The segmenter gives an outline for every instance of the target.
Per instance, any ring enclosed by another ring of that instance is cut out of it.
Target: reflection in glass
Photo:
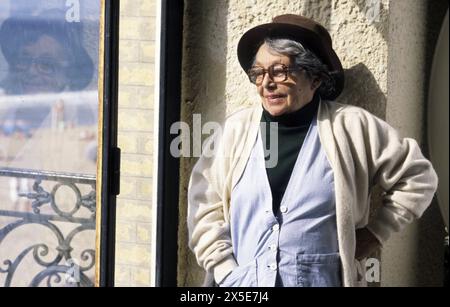
[[[13,0],[0,2],[0,132],[0,229],[0,286],[54,286],[91,285],[94,278],[95,222],[95,182],[97,143],[97,116],[98,100],[97,77],[100,1],[69,1],[69,3],[82,2],[76,6],[68,6],[66,1],[34,1]]]

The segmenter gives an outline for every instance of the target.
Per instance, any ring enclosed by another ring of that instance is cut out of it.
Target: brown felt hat
[[[344,86],[344,73],[341,62],[332,47],[332,41],[328,32],[323,26],[316,22],[303,16],[291,14],[287,14],[274,17],[272,23],[263,24],[255,27],[247,31],[241,38],[238,44],[238,58],[241,66],[246,72],[250,69],[255,56],[259,48],[266,38],[288,38],[299,42],[306,48],[313,52],[328,67],[330,74],[334,81],[334,91],[328,94],[324,99],[333,100],[341,94]]]

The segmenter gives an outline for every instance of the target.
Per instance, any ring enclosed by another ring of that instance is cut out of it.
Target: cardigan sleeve
[[[367,115],[366,119],[367,129],[366,133],[369,151],[370,178],[373,183],[378,183],[384,191],[383,202],[368,225],[368,229],[374,234],[381,243],[385,242],[392,233],[402,230],[405,226],[421,216],[431,202],[437,187],[438,178],[431,164],[423,155],[417,142],[410,138],[401,138],[395,130],[385,122],[372,115]]]
[[[215,281],[219,284],[237,265],[233,253],[229,228],[229,221],[225,218],[224,207],[222,192],[224,188],[224,184],[220,182],[220,178],[226,174],[227,162],[226,157],[217,155],[211,156],[203,155],[196,163],[191,174],[188,191],[188,217],[189,247],[195,254],[198,264],[209,273],[213,273]],[[218,140],[211,138],[210,142]]]

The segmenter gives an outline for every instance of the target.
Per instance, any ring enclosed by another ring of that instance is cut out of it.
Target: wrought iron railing
[[[18,192],[19,199],[24,200],[29,204],[28,210],[2,210],[11,206],[4,205],[5,200],[1,200],[0,207],[0,281],[6,287],[12,286],[14,280],[20,279],[20,284],[24,283],[25,277],[28,286],[93,286],[93,269],[95,262],[95,243],[87,247],[82,239],[75,248],[73,241],[76,237],[87,231],[92,231],[95,235],[96,183],[95,176],[91,175],[60,173],[8,168],[0,168],[0,178],[4,177],[14,180],[24,180],[33,181],[31,191]],[[74,202],[68,209],[57,202],[60,198],[67,200],[64,193],[73,193],[72,198]],[[16,238],[13,236],[26,226],[40,228],[20,235]],[[32,277],[20,272],[29,272],[30,258],[34,267]],[[46,235],[41,237],[39,230],[45,228]],[[9,245],[4,247],[7,237]],[[53,239],[53,244],[48,243],[49,239]],[[74,249],[80,251],[75,256]],[[13,244],[19,241],[23,244]],[[4,259],[7,253],[9,258]],[[28,262],[24,263],[25,257]]]

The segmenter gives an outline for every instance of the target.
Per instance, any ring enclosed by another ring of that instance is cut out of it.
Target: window
[[[91,286],[95,285],[96,228],[97,152],[99,136],[99,54],[102,1],[57,0],[53,1],[41,0],[5,0],[0,2],[0,215],[0,286]]]

